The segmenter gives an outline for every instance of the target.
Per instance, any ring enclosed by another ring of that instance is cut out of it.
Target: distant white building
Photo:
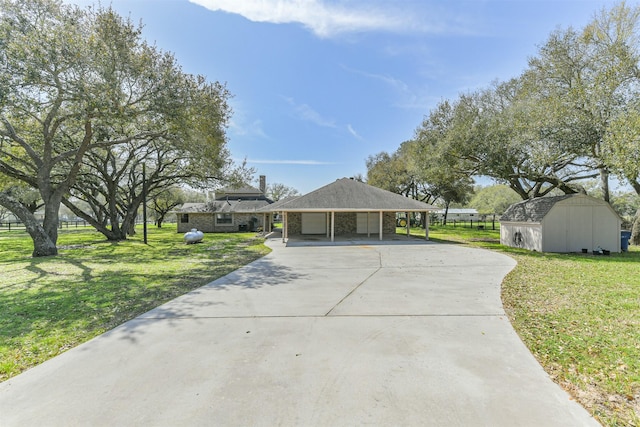
[[[447,215],[447,221],[472,221],[479,220],[479,215],[477,209],[473,209],[449,208]],[[433,213],[436,216],[438,220],[443,220],[445,213],[445,209],[434,210]]]

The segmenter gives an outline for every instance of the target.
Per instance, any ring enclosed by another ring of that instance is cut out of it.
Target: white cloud
[[[347,127],[347,129],[351,135],[360,140],[364,140],[363,139],[354,129],[351,124],[348,124]]]
[[[411,86],[402,80],[388,75],[378,74],[351,68],[344,65],[340,66],[348,72],[355,74],[374,80],[380,81],[390,88],[395,92],[396,99],[392,105],[399,108],[408,109],[428,109],[441,98],[430,95],[427,87],[421,87],[417,88]]]
[[[234,120],[233,117],[230,121],[229,126],[230,131],[236,135],[241,136],[246,136],[257,137],[263,139],[270,139],[266,133],[263,128],[263,124],[262,120],[258,119],[250,123],[245,123],[241,120]]]
[[[401,80],[388,75],[378,74],[355,69],[344,65],[340,65],[343,69],[351,73],[363,76],[371,79],[380,81],[393,88],[397,90],[405,92],[409,90],[409,86]]]
[[[307,104],[299,104],[292,98],[283,96],[282,98],[290,105],[293,107],[295,114],[298,118],[302,120],[311,122],[321,127],[336,128],[335,120],[323,117],[320,113]]]
[[[405,32],[420,26],[411,14],[405,11],[401,11],[397,6],[377,7],[372,1],[354,3],[338,3],[325,0],[189,0],[212,11],[221,11],[238,14],[254,22],[266,22],[279,24],[288,23],[298,23],[304,26],[320,37],[331,37],[338,34],[355,32],[376,31]]]
[[[250,117],[251,113],[250,109],[246,108],[245,104],[236,98],[232,98],[230,102],[233,114],[229,122],[229,132],[234,135],[238,136],[262,139],[270,139],[264,129],[263,121],[259,118]]]

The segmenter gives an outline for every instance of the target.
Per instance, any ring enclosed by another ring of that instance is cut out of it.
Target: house
[[[174,210],[177,216],[177,229],[179,233],[187,232],[194,228],[204,232],[222,232],[255,231],[265,227],[270,221],[270,216],[266,216],[258,210],[272,203],[265,195],[266,183],[264,176],[260,176],[260,189],[252,187],[222,189],[214,193],[213,200],[205,203],[186,203]]]
[[[514,247],[518,247],[541,252],[559,252],[564,253],[585,251],[590,252],[599,248],[615,252],[620,252],[621,241],[620,237],[621,219],[607,202],[582,194],[573,194],[554,197],[544,197],[527,200],[510,206],[500,219],[501,244]]]
[[[448,221],[474,221],[479,220],[478,212],[476,209],[460,208],[451,208],[446,212]],[[443,220],[445,215],[445,209],[438,209],[432,212],[440,222]]]
[[[334,241],[335,236],[378,236],[381,241],[384,235],[396,235],[396,212],[428,212],[435,209],[434,206],[371,186],[353,179],[343,178],[302,196],[280,201],[260,209],[264,214],[279,212],[283,214],[283,242],[291,236],[323,236]],[[426,236],[428,240],[428,222]]]

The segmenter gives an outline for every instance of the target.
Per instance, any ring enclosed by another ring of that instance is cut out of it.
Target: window
[[[188,223],[189,221],[189,215],[185,213],[182,213],[180,217],[180,222],[183,223]]]
[[[216,217],[216,224],[222,225],[225,224],[232,224],[232,214],[226,213],[222,214],[217,214]]]

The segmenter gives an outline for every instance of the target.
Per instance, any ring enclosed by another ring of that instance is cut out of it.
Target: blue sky
[[[394,152],[403,141],[410,140],[424,117],[442,99],[455,99],[460,93],[486,87],[494,80],[505,80],[520,74],[527,62],[554,29],[583,26],[603,7],[611,7],[615,2],[602,0],[470,0],[466,1],[422,0],[112,0],[110,4],[118,12],[144,24],[143,36],[160,48],[174,53],[186,72],[205,75],[209,80],[225,82],[233,97],[230,102],[234,112],[228,131],[229,145],[233,158],[240,162],[244,159],[271,183],[279,182],[306,193],[340,178],[366,173],[365,158],[381,151]],[[82,6],[92,2],[77,0]]]

